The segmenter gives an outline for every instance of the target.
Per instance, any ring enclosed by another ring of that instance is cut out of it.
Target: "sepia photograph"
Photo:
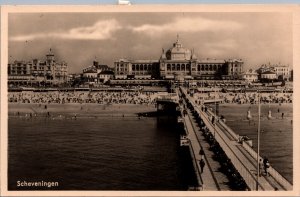
[[[6,184],[0,186],[8,192],[33,191],[199,191],[240,191],[293,191],[295,178],[293,124],[294,82],[294,20],[292,11],[222,11],[218,9],[214,11],[178,9],[153,9],[143,12],[138,7],[128,11],[123,7],[120,11],[111,8],[105,11],[96,9],[76,11],[62,8],[48,11],[33,8],[26,11],[7,11],[4,19],[7,30],[5,65],[2,59],[1,83],[7,96],[1,96],[1,107],[7,106],[7,114],[1,114],[1,121],[7,121],[7,128],[1,128],[1,134],[6,133],[6,152],[0,151],[6,158],[6,168],[1,169],[2,181],[4,175]]]

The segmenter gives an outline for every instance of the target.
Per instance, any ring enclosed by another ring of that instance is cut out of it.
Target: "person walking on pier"
[[[270,177],[268,170],[268,169],[270,166],[269,160],[265,157],[263,161],[264,166],[264,170],[267,177],[269,175]]]
[[[201,148],[199,152],[200,156],[201,156],[201,160],[204,159],[204,151],[202,145]]]
[[[213,125],[214,124],[215,118],[213,114],[211,121]]]
[[[200,162],[201,173],[202,175],[203,171],[205,164],[204,159],[201,159]]]

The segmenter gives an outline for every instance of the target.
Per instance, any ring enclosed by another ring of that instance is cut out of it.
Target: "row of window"
[[[16,74],[20,75],[25,74],[30,74],[25,71],[12,71],[8,73],[13,75]]]
[[[157,68],[157,66],[152,64],[134,64],[133,63],[132,68],[133,71],[146,70],[150,71],[151,70],[156,70]]]
[[[190,64],[167,64],[167,71],[189,71],[191,67]]]
[[[191,65],[189,64],[167,64],[167,71],[189,71],[191,69]],[[200,70],[203,71],[215,71],[221,69],[222,65],[220,64],[204,65],[198,64],[197,66],[197,70],[200,71]]]

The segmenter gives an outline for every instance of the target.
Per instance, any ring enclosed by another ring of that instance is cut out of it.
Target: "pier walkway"
[[[201,144],[198,138],[197,137],[191,121],[190,122],[190,118],[187,114],[187,116],[184,116],[184,120],[186,128],[187,134],[187,138],[189,139],[191,148],[194,156],[194,168],[195,166],[197,170],[196,174],[198,178],[199,176],[202,184],[202,190],[204,190],[215,191],[220,190],[218,185],[216,182],[215,178],[208,168],[209,168],[208,165],[207,158],[205,162],[206,164],[204,167],[203,173],[201,173],[201,170],[199,162],[201,158],[200,157],[199,153],[200,149],[200,144]]]
[[[230,129],[225,123],[220,120],[209,110],[205,112],[201,110],[201,106],[196,104],[193,98],[189,96],[184,88],[181,88],[182,93],[184,94],[188,102],[192,104],[194,109],[201,118],[205,125],[214,136],[216,141],[217,141],[236,169],[244,179],[247,185],[249,190],[264,190],[268,191],[281,190],[292,190],[292,185],[274,169],[270,166],[269,170],[270,176],[260,176],[257,182],[257,153],[246,143],[239,143],[239,136]],[[204,186],[204,190],[220,190],[220,185],[215,177],[220,173],[214,173],[212,166],[212,160],[208,160],[207,154],[205,158],[206,163],[203,174],[200,173]],[[187,138],[189,138],[196,159],[200,160],[199,150],[204,141],[197,136],[197,129],[193,128],[193,122],[189,113],[187,116],[184,116],[185,125],[188,132]],[[211,117],[215,116],[216,124],[212,124]],[[222,188],[222,190],[226,190],[226,188]]]
[[[203,190],[210,191],[230,190],[228,178],[223,173],[219,171],[220,167],[221,167],[219,163],[213,159],[214,154],[213,153],[213,152],[209,150],[210,145],[206,142],[203,135],[202,135],[198,132],[200,128],[197,125],[195,121],[192,116],[191,112],[188,109],[188,114],[184,116],[183,117],[186,129],[187,135],[188,140],[189,138],[190,144],[190,145],[195,153],[195,158],[197,165],[198,170],[197,171],[199,174],[200,170],[200,166],[199,162],[201,158],[199,154],[200,150],[200,146],[202,146],[204,153],[205,166],[202,174],[200,173],[201,178],[203,186]]]

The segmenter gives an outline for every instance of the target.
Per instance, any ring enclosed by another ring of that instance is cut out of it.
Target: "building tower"
[[[50,49],[48,54],[46,54],[46,58],[47,64],[52,64],[55,60],[54,55],[51,48]]]

